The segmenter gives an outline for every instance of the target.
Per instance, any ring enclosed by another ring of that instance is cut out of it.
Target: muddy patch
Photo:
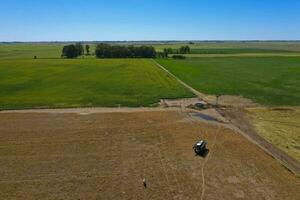
[[[212,116],[201,113],[192,113],[192,116],[201,118],[203,120],[214,122],[220,122],[217,118],[213,117]]]

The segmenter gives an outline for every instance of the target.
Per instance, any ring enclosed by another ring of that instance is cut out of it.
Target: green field
[[[119,103],[122,106],[148,106],[157,102],[162,98],[176,98],[189,97],[193,96],[189,91],[171,78],[159,68],[157,68],[152,60],[138,59],[113,59],[109,60],[87,59],[76,59],[72,60],[60,59],[6,59],[0,60],[0,109],[9,109],[63,107],[112,106],[118,106]]]
[[[208,57],[198,58],[190,58],[186,60],[156,60],[162,65],[175,75],[185,82],[201,92],[209,94],[228,95],[237,95],[252,99],[256,102],[266,105],[274,106],[289,105],[300,105],[300,57],[241,57],[235,57],[213,58]]]
[[[145,43],[145,45],[151,45],[155,47],[157,51],[161,51],[165,48],[179,49],[182,45],[189,45],[192,51],[191,56],[195,56],[204,54],[204,56],[215,55],[231,55],[246,54],[256,56],[260,54],[269,54],[284,55],[291,54],[300,56],[300,42],[199,42],[191,44],[184,42],[175,42],[171,43],[166,43],[162,44],[156,43]],[[17,43],[15,44],[0,44],[0,59],[22,59],[26,58],[31,59],[35,56],[39,58],[59,58],[61,54],[62,46],[66,44],[62,43]],[[126,45],[132,44],[137,45],[143,45],[139,43],[132,43],[128,42],[126,43],[119,43]],[[91,48],[91,52],[93,52],[96,44],[90,44]]]
[[[299,54],[300,52],[298,51],[283,50],[271,49],[252,48],[202,48],[199,46],[195,48],[195,46],[191,46],[189,47],[193,47],[190,52],[189,54],[206,54],[204,55],[211,54],[269,54],[267,53],[272,54],[274,53],[281,54],[287,53],[286,54],[294,53]],[[179,46],[177,49],[175,48],[176,49],[172,48],[173,52],[177,52],[175,51],[178,50]]]
[[[70,107],[103,106],[145,106],[153,104],[163,98],[174,98],[191,97],[192,94],[158,68],[151,60],[135,59],[122,59],[98,60],[91,56],[87,56],[83,59],[68,60],[60,58],[63,43],[22,43],[18,44],[0,44],[0,109],[14,109],[44,107]],[[164,48],[171,48],[175,49],[187,44],[191,47],[192,53],[187,55],[188,60],[158,60],[158,62],[167,68],[182,80],[203,93],[214,94],[240,95],[265,105],[299,105],[300,99],[300,67],[300,42],[201,42],[193,44],[176,42],[178,43],[152,44],[159,52]],[[97,44],[90,44],[92,53]],[[37,60],[32,59],[37,56]]]
[[[12,44],[8,45],[0,45],[0,60],[3,59],[32,59],[35,55],[39,58],[59,58],[61,54],[61,50],[63,45],[57,44]]]
[[[269,51],[269,53],[275,50],[283,52],[285,51],[296,52],[300,52],[300,42],[275,42],[277,41],[271,42],[259,42],[261,41],[253,42],[249,42],[227,41],[220,41],[218,42],[196,42],[192,44],[186,42],[182,42],[163,44],[154,44],[157,50],[162,50],[165,48],[179,49],[181,46],[185,45],[189,45],[189,46],[192,50],[195,49],[225,49],[223,50],[229,49],[240,50],[241,54],[241,51],[251,49],[256,51],[255,53],[262,50],[265,51]]]
[[[268,49],[250,48],[193,48],[195,49],[191,49],[191,54],[232,54],[255,53],[291,53],[295,51],[293,51]]]

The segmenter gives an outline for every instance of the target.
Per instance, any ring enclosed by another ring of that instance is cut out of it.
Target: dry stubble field
[[[0,196],[4,199],[202,199],[238,199],[300,199],[300,180],[255,145],[251,143],[240,135],[228,129],[201,122],[178,110],[165,112],[108,113],[96,113],[88,115],[53,113],[5,113],[0,114]],[[192,146],[200,138],[208,139],[210,152],[205,159],[198,157],[193,153]],[[144,176],[147,180],[148,188],[144,189],[142,183]]]

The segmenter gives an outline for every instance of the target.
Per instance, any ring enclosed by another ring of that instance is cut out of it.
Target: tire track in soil
[[[200,189],[200,185],[198,184],[191,184],[190,189],[191,193],[189,194],[193,194],[197,193],[199,194]],[[191,115],[190,115],[185,112],[184,111],[184,115],[183,116],[187,118],[193,123],[199,123],[199,121],[191,117]],[[185,162],[181,162],[186,173],[186,174],[190,174],[190,172],[191,170],[192,172],[192,168],[189,166],[187,167],[184,163]],[[191,179],[191,175],[190,177],[189,175],[190,183],[193,183],[194,182],[192,178]],[[189,172],[187,169],[187,168],[191,169],[190,170]],[[197,196],[199,195],[196,195],[196,199],[198,198]],[[194,190],[195,192],[192,191]],[[202,187],[201,188],[202,190]]]
[[[164,186],[161,181],[159,177],[160,177],[157,171],[158,170],[152,170],[154,169],[150,167],[150,170],[154,173],[153,176],[153,178],[154,176],[158,184],[158,188],[164,188]],[[155,149],[151,148],[152,156],[153,157],[153,152],[155,152]],[[155,156],[154,156],[155,159],[157,157]]]
[[[168,168],[169,170],[170,168],[170,173],[173,175],[175,183],[176,183],[178,190],[176,191],[184,192],[183,188],[179,181],[178,180],[177,176],[176,175],[176,174],[172,168],[170,164],[168,164],[169,160],[168,159],[164,159],[166,164]],[[163,136],[158,137],[160,138],[160,143],[162,146],[166,146],[166,144],[167,143],[163,142]],[[176,163],[176,169],[178,169],[178,165]]]
[[[171,200],[173,198],[171,194],[172,193],[172,189],[170,187],[168,176],[167,177],[165,166],[163,165],[160,148],[159,148],[158,144],[153,146],[152,146],[149,148],[144,148],[148,150],[149,151],[141,151],[144,153],[142,153],[144,160],[144,166],[143,175],[147,183],[147,174],[148,168],[154,173],[156,174],[152,176],[157,178],[154,179],[156,179],[158,184],[158,188],[164,188],[164,186],[159,177],[159,171],[157,170],[152,170],[152,168],[151,167],[147,167],[149,166],[147,161],[148,159],[149,158],[157,158],[157,154],[153,153],[155,152],[155,148],[159,151],[158,156],[159,154],[158,158],[160,163],[160,167],[161,165],[163,169],[163,173],[167,182],[167,186],[166,186],[170,192],[167,193],[167,196],[169,196]],[[145,193],[144,198],[149,199],[150,199],[146,190]],[[148,126],[147,128],[155,126],[153,127],[160,126],[158,125],[152,125],[148,124],[147,126]],[[147,116],[145,115],[143,115],[146,120]],[[149,159],[149,160],[153,160],[151,159]],[[172,123],[174,123],[173,121]],[[147,172],[146,170],[147,168]],[[165,196],[164,194],[163,196]]]
[[[149,157],[149,160],[158,160],[157,163],[159,163],[157,167],[163,166],[163,164],[162,163],[159,155],[158,157],[156,153],[154,153],[157,147],[155,146],[151,148],[150,147],[152,153],[151,156],[145,156],[142,158],[146,159],[144,163],[146,169],[152,172],[152,178],[155,178],[156,183],[157,182],[157,186],[155,186],[159,189],[162,189],[163,192],[165,190],[162,188],[166,188],[171,192],[166,193],[162,193],[163,199],[173,199],[173,198],[172,194],[171,196],[172,190],[169,186],[169,177],[165,174],[167,173],[165,169],[165,167],[160,167],[163,168],[163,175],[165,175],[165,177],[167,184],[164,185],[163,182],[160,177],[161,177],[158,170],[153,169],[153,167],[148,167],[150,166],[146,164]],[[144,171],[145,179],[147,176],[147,174],[145,170]],[[154,185],[155,183],[154,181],[151,185]],[[153,199],[151,197],[147,199]],[[162,160],[163,162],[163,159]],[[167,197],[169,198],[166,198]]]
[[[214,139],[214,141],[212,145],[211,152],[212,153],[209,153],[206,159],[203,164],[201,169],[202,177],[202,185],[201,200],[205,199],[204,198],[205,192],[205,175],[204,170],[206,165],[211,157],[212,157],[214,148],[216,144],[218,134],[220,130],[220,126],[219,126],[217,131],[216,132]]]
[[[184,194],[186,192],[187,192],[187,196],[191,196],[189,195],[196,193],[193,191],[198,191],[197,186],[196,188],[194,184],[188,184],[188,189],[184,189],[186,188],[181,185],[183,184],[180,184],[179,188],[181,188],[181,192]],[[192,177],[187,175],[190,174],[190,170],[188,170],[188,168],[191,169],[191,168],[186,166],[183,161],[182,164],[182,168],[180,168],[184,170],[185,176],[191,181],[188,183],[193,183]],[[178,114],[183,117],[190,117],[189,115],[184,112],[180,111],[178,111]],[[166,142],[163,142],[162,136],[160,136],[160,144],[162,145],[166,145]],[[175,159],[176,164],[176,168],[179,169],[178,166],[179,166],[178,161],[179,160]],[[172,174],[174,175],[176,179],[176,177],[175,173]],[[177,179],[177,183],[179,182]],[[171,199],[173,199],[172,197]]]
[[[188,118],[192,123],[198,123],[199,121],[191,117],[191,115],[189,115],[186,111],[186,110],[181,108],[181,111],[178,111],[178,114],[184,118]],[[189,192],[191,192],[187,194],[192,194],[199,193],[200,189],[199,190],[200,186],[198,183],[198,187],[196,184],[190,184],[189,187]],[[190,174],[190,170],[189,172],[188,168],[191,169],[190,165],[189,167],[183,163],[185,162],[181,162],[182,168],[184,170],[186,174]],[[193,183],[194,182],[191,177],[192,176],[186,176],[189,177],[190,183]],[[178,163],[177,159],[176,162],[177,163]],[[184,193],[183,189],[182,192]],[[177,166],[178,168],[178,165]],[[196,192],[193,192],[194,191]],[[200,194],[199,195],[200,197]],[[197,200],[197,197],[196,198]]]
[[[191,174],[189,173],[191,172],[186,170],[186,166],[183,163],[185,162],[180,159],[182,161],[180,162],[179,163],[177,159],[175,161],[177,170],[178,169],[180,169],[184,172],[182,173],[181,174],[182,177],[184,175],[187,179],[191,180],[187,183],[189,184],[184,184],[185,187],[182,187],[185,189],[182,189],[182,193],[185,194],[187,191],[187,196],[191,196],[189,195],[193,194],[193,188],[196,192],[196,189],[192,183],[193,183],[193,182],[190,176],[187,176],[187,174]],[[181,168],[177,167],[180,166],[181,166]]]
[[[176,190],[172,190],[175,188],[172,188],[170,182],[167,172],[166,168],[163,161],[162,154],[158,145],[156,146],[157,148],[158,154],[161,166],[163,170],[167,185],[168,188],[170,193],[168,194],[171,194]],[[173,199],[173,197],[172,195],[170,199]]]
[[[147,183],[148,183],[148,178],[146,178],[151,176],[146,172],[151,171],[152,173],[156,173],[154,176],[153,174],[153,179],[155,176],[155,179],[158,184],[158,188],[163,188],[164,186],[160,180],[159,175],[157,175],[157,172],[156,170],[152,170],[154,169],[149,165],[147,161],[149,160],[153,160],[152,158],[154,157],[155,159],[155,156],[153,156],[153,152],[155,152],[155,149],[146,147],[148,148],[145,148],[149,150],[149,151],[145,153],[145,151],[142,155],[144,160],[143,169],[143,177],[141,178],[145,178]],[[148,194],[148,190],[145,190],[144,194],[144,198],[147,199],[151,199]],[[154,185],[156,183],[153,181],[152,185]]]
[[[146,190],[143,188],[142,188],[142,183],[143,178],[146,178],[147,181],[147,173],[149,166],[147,160],[151,160],[151,155],[152,154],[148,153],[152,151],[147,151],[145,150],[150,148],[144,148],[138,156],[140,156],[143,158],[144,162],[142,166],[143,166],[142,174],[141,174],[141,170],[137,170],[137,168],[136,167],[130,168],[132,174],[137,178],[132,180],[130,179],[127,180],[131,180],[131,186],[134,186],[133,193],[135,194],[130,194],[134,196],[134,199],[139,199],[140,195],[139,196],[140,190],[141,191],[141,196],[144,196],[144,199],[151,199],[148,194],[148,190]],[[131,161],[130,164],[130,166],[136,166],[135,161]],[[125,137],[134,137],[134,135],[128,135]],[[142,189],[141,190],[138,188],[141,187]],[[139,175],[140,173],[140,177]],[[142,178],[141,176],[142,175]],[[135,182],[136,181],[138,182]],[[135,187],[136,186],[138,187]]]
[[[147,159],[148,155],[146,152],[146,156],[144,153],[142,153],[144,160],[143,175],[142,179],[143,177],[146,178],[147,176],[146,169],[148,165],[147,163],[148,157]],[[148,198],[147,189],[144,193],[143,191],[144,197],[146,199],[150,199]]]
[[[191,173],[192,169],[191,167],[186,165],[183,161],[179,162],[182,163],[182,169],[183,169],[186,176],[186,179],[189,179],[189,191],[188,189],[189,193],[188,194],[190,195],[195,194],[195,191],[199,191],[199,187],[197,187],[194,183],[193,185],[194,181],[193,178],[192,180],[190,173],[191,175],[190,171]]]
[[[129,184],[135,188],[133,188],[134,194],[134,199],[138,199],[138,196],[139,192],[137,187],[134,186],[139,184],[136,184],[134,180],[136,179],[131,179],[131,182],[133,183]],[[139,173],[139,171],[134,167],[129,169],[133,170],[130,172],[134,175],[133,176],[137,178]],[[133,161],[131,161],[130,164],[130,166],[135,166],[135,162]],[[137,179],[136,181],[138,181]]]
[[[201,193],[199,193],[200,189],[200,185],[199,183],[197,187],[196,185],[196,190],[194,191],[197,191],[199,197],[200,196],[202,200],[203,187],[205,183],[205,179],[203,179],[204,175],[203,177],[204,162],[201,166],[201,176],[202,180]],[[190,116],[192,115],[187,115],[188,119],[193,123],[197,123],[200,122],[196,119],[192,117]]]

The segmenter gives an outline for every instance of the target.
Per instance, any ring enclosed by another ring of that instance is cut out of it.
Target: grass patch
[[[106,106],[110,107],[119,105],[135,107],[136,106],[147,106],[159,101],[162,98],[180,98],[193,96],[193,94],[175,81],[160,69],[156,67],[153,61],[145,59],[112,59],[108,60],[88,59],[76,59],[72,60],[60,59],[40,59],[36,60],[30,59],[8,59],[6,60],[0,60],[0,109],[48,108],[59,107],[77,107]]]
[[[300,57],[224,57],[214,58],[205,57],[201,58],[193,58],[185,60],[156,60],[162,65],[182,80],[196,89],[207,94],[230,95],[237,95],[249,98],[259,103],[272,106],[289,105],[300,105]]]
[[[296,51],[300,51],[300,42],[293,41],[287,42],[282,42],[278,41],[268,42],[259,41],[253,42],[229,41],[217,41],[215,42],[211,41],[203,42],[205,41],[201,42],[196,42],[192,44],[191,44],[187,42],[171,42],[167,44],[158,44],[154,45],[158,50],[162,50],[165,48],[170,48],[177,49],[184,45],[189,45],[191,49],[246,49],[244,48],[251,49],[255,49],[276,50]]]
[[[191,49],[191,54],[234,54],[253,53],[290,53],[294,51],[281,50],[271,49],[247,48],[207,48],[197,49],[193,48],[195,49]]]
[[[289,154],[291,156],[300,161],[300,107],[294,107],[292,108],[279,109],[257,108],[252,108],[248,109],[249,114],[258,133],[269,142],[274,144],[282,150]]]
[[[0,45],[0,59],[22,59],[27,58],[32,59],[35,55],[39,58],[60,58],[63,45],[59,44],[41,44],[37,45],[33,44],[12,44],[8,45]]]

